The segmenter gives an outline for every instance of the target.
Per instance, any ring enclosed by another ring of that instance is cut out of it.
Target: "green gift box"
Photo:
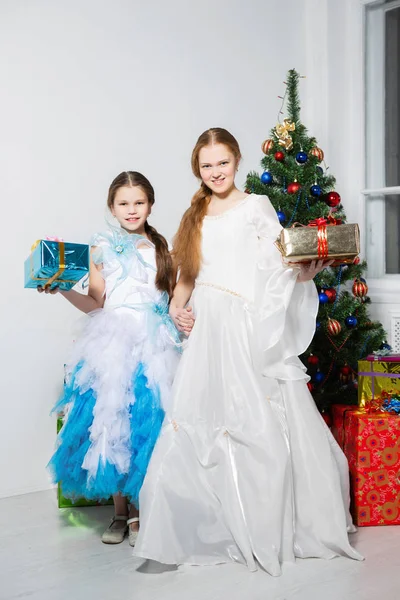
[[[109,505],[113,505],[113,499],[111,498],[104,502],[99,502],[82,498],[77,498],[74,500],[64,497],[62,491],[62,485],[60,481],[57,487],[58,507],[61,508],[87,507],[94,506]],[[63,418],[58,416],[57,421],[57,434],[59,433],[63,425]]]

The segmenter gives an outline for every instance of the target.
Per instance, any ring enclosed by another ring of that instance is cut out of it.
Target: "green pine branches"
[[[341,202],[336,206],[330,206],[329,193],[335,191],[336,180],[325,163],[322,149],[318,147],[316,138],[309,136],[306,128],[300,120],[299,74],[293,69],[288,72],[285,92],[286,110],[285,118],[271,129],[269,137],[263,144],[264,155],[261,161],[262,170],[272,175],[272,182],[267,184],[261,181],[260,174],[254,171],[249,172],[246,181],[246,191],[268,196],[276,211],[280,214],[282,225],[288,228],[296,222],[306,225],[312,220],[332,214],[337,219],[346,222],[346,216]],[[331,402],[357,402],[356,377],[341,377],[341,369],[350,367],[353,373],[357,372],[357,361],[381,346],[386,336],[381,323],[371,321],[368,312],[369,297],[359,298],[352,293],[353,280],[362,278],[367,266],[365,262],[326,269],[316,277],[316,284],[319,292],[327,291],[331,301],[325,304],[320,303],[316,333],[308,350],[302,358],[312,377],[314,398],[321,409],[326,408]],[[339,323],[340,333],[332,335],[329,328],[330,318]],[[310,366],[308,360],[311,353],[318,358],[318,364]],[[351,326],[347,317],[354,317],[358,320],[356,326]],[[299,188],[292,194],[294,188],[294,182]]]

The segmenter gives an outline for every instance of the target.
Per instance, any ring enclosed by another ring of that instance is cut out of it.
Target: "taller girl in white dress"
[[[228,131],[216,128],[208,130],[200,136],[192,155],[192,170],[203,182],[183,218],[175,240],[174,254],[181,274],[170,305],[170,314],[180,329],[190,328],[190,315],[184,308],[189,300],[196,320],[178,369],[173,388],[172,412],[166,421],[152,457],[140,497],[141,527],[134,554],[164,563],[207,565],[230,561],[245,563],[252,571],[259,564],[272,575],[280,575],[282,562],[309,557],[332,558],[340,554],[356,559],[362,558],[347,540],[352,523],[348,508],[349,498],[347,461],[318,412],[306,385],[308,378],[298,355],[307,348],[314,334],[319,297],[312,279],[325,265],[285,268],[274,242],[282,229],[268,197],[244,194],[235,187],[234,178],[241,157],[238,143]]]

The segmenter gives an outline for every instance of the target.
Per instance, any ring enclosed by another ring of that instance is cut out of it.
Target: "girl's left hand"
[[[317,261],[313,260],[310,264],[301,264],[295,265],[300,268],[300,273],[297,280],[299,282],[306,282],[314,279],[315,276],[325,268],[331,266],[334,262],[334,260],[329,261],[325,262],[322,260]]]
[[[53,288],[51,288],[51,286],[44,287],[40,286],[37,286],[37,291],[40,293],[50,294],[53,295],[58,293],[59,292],[59,288],[60,287],[56,286]]]

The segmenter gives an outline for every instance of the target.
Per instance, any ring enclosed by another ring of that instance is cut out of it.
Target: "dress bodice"
[[[266,197],[251,194],[234,207],[218,216],[206,216],[203,221],[202,232],[202,265],[196,284],[209,284],[229,290],[246,298],[250,301],[254,300],[257,265],[262,253],[266,251],[275,261],[280,252],[272,244],[278,236],[281,228],[272,205]]]
[[[160,301],[162,294],[156,287],[155,283],[156,273],[156,259],[154,245],[147,239],[134,234],[128,234],[119,230],[112,230],[97,234],[92,239],[91,243],[96,249],[93,255],[93,259],[96,264],[101,264],[101,272],[105,282],[105,308],[136,305],[144,303],[156,303]]]

